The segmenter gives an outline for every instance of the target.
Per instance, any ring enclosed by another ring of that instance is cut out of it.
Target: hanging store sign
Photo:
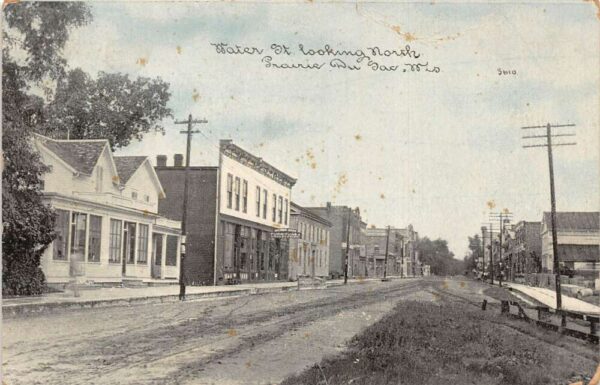
[[[270,234],[272,238],[287,239],[294,239],[299,238],[300,234],[300,233],[294,230],[289,229],[286,229],[282,230],[276,230]]]

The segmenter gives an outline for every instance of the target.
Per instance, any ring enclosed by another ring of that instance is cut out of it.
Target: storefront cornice
[[[251,168],[260,173],[270,178],[284,186],[290,188],[294,186],[297,180],[268,163],[261,158],[250,153],[236,145],[230,140],[221,140],[220,145],[220,150],[222,154],[234,160],[247,167]]]

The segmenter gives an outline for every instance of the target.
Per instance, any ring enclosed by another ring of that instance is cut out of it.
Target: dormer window
[[[138,199],[138,195],[137,192],[132,192],[131,195],[132,199],[136,200]]]
[[[100,193],[101,191],[102,193],[103,175],[103,169],[101,166],[97,166],[96,175],[96,192]]]

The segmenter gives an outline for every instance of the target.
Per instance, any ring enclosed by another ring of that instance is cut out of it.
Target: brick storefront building
[[[202,285],[214,285],[214,249],[215,245],[216,203],[218,171],[218,167],[190,167],[187,230],[185,269],[185,273],[189,284]],[[167,166],[167,157],[158,155],[157,160],[156,172],[166,192],[167,198],[159,201],[159,213],[170,219],[181,221],[184,191],[185,169],[182,164],[183,158],[177,154],[173,166]]]
[[[218,167],[190,167],[187,228],[185,272],[188,282],[200,285],[227,284],[239,282],[282,280],[288,280],[288,240],[272,237],[273,232],[289,228],[291,189],[296,180],[258,157],[251,154],[228,140],[221,140]],[[159,204],[159,212],[170,218],[181,218],[185,172],[182,156],[176,155],[174,166],[166,166],[164,157],[158,156],[156,173],[167,190],[176,190]]]
[[[368,277],[383,277],[384,273],[390,276],[400,274],[400,268],[402,249],[402,240],[401,236],[396,229],[390,229],[388,238],[388,229],[384,228],[368,228],[363,231],[363,242],[365,246],[366,256],[365,270],[363,274]],[[385,264],[386,258],[387,251],[387,269]],[[398,266],[396,265],[397,260]]]
[[[509,268],[511,275],[509,278],[514,279],[516,276],[527,273],[537,273],[541,271],[541,239],[540,235],[541,229],[541,222],[520,221],[512,227],[512,237],[507,240],[509,247],[507,251]]]

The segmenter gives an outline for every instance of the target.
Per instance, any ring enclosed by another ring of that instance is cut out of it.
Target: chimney
[[[182,167],[183,165],[183,155],[181,154],[175,154],[174,157],[174,166],[177,167]]]
[[[156,160],[156,166],[159,167],[166,167],[167,157],[166,155],[157,155]]]

